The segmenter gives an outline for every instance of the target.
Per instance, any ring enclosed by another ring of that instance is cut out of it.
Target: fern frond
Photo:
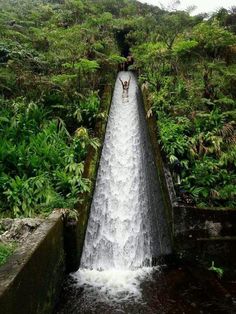
[[[232,121],[228,123],[223,126],[222,129],[221,128],[218,132],[220,136],[221,135],[224,138],[226,138],[234,134],[235,127],[234,126],[235,123]]]

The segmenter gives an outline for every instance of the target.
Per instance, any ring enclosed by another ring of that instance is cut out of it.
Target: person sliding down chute
[[[123,95],[122,93],[123,102],[128,102],[128,92],[130,84],[131,78],[131,76],[129,76],[129,80],[127,82],[127,80],[123,82],[119,76],[119,79],[122,85],[123,89]]]

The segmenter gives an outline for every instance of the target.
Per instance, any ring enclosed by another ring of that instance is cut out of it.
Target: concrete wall
[[[158,142],[158,131],[155,117],[151,116],[146,118],[148,127],[152,143],[152,147],[155,154],[155,160],[159,174],[160,181],[164,200],[168,210],[169,224],[171,230],[174,252],[178,258],[186,259],[190,261],[196,261],[205,263],[209,263],[213,260],[228,267],[230,267],[236,263],[236,252],[235,248],[236,242],[236,209],[218,208],[201,208],[180,204],[177,200],[171,175]],[[151,103],[148,90],[144,88],[143,91],[144,106],[146,115],[151,107]]]
[[[58,298],[65,272],[64,240],[63,239],[63,222],[61,214],[58,211],[50,215],[49,219],[45,220],[32,235],[27,242],[18,249],[9,259],[7,263],[0,268],[0,314],[50,314],[55,306],[55,300]]]
[[[236,263],[236,252],[235,248],[236,240],[236,209],[216,208],[198,208],[191,206],[178,205],[173,208],[174,217],[173,217],[175,249],[180,258],[199,261],[204,263],[214,261],[224,266],[231,267]]]
[[[172,203],[173,191],[171,191],[170,186],[168,179],[170,181],[168,170],[163,160],[161,149],[157,138],[158,134],[157,126],[155,118],[151,115],[152,116],[147,117],[147,113],[152,105],[149,100],[149,96],[148,91],[144,89],[142,91],[144,108],[148,130],[155,159],[156,168],[158,172],[158,176],[160,185],[162,192],[164,204],[165,205],[167,221],[172,240],[173,241],[174,226],[173,225],[173,208]]]
[[[141,138],[140,145],[142,146],[143,170],[145,172],[147,191],[148,202],[150,207],[149,213],[149,217],[151,225],[152,250],[153,256],[151,256],[155,259],[154,263],[164,260],[172,254],[171,227],[171,222],[169,212],[169,208],[165,199],[165,195],[163,191],[163,180],[161,180],[161,176],[157,162],[163,161],[158,156],[159,152],[154,145],[158,144],[157,140],[154,144],[151,140],[152,132],[150,124],[151,120],[146,118],[146,113],[144,109],[142,96],[140,91],[137,92],[137,97],[139,116],[139,132],[141,132]]]

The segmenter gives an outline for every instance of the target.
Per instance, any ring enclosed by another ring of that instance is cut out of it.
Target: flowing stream
[[[114,91],[98,173],[85,240],[82,256],[80,269],[74,276],[82,286],[98,287],[109,295],[115,297],[124,291],[126,297],[130,295],[140,297],[139,284],[140,280],[152,272],[152,260],[160,256],[169,254],[171,250],[166,221],[164,217],[164,209],[152,153],[145,123],[145,119],[140,98],[139,91],[135,76],[130,72],[119,72]],[[122,85],[119,78],[123,81],[131,78],[128,95],[122,91]]]

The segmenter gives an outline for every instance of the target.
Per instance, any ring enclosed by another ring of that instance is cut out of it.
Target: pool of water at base
[[[236,299],[232,293],[236,293],[236,289],[235,285],[231,288],[228,286],[232,291],[227,290],[220,282],[215,275],[210,272],[204,271],[194,266],[182,265],[180,266],[162,267],[161,271],[158,269],[153,270],[152,274],[143,278],[140,287],[141,296],[133,295],[125,295],[121,293],[115,297],[108,294],[99,286],[94,287],[86,285],[82,286],[78,285],[78,279],[74,276],[70,276],[66,279],[62,293],[55,314],[122,314],[217,314],[236,314]]]

